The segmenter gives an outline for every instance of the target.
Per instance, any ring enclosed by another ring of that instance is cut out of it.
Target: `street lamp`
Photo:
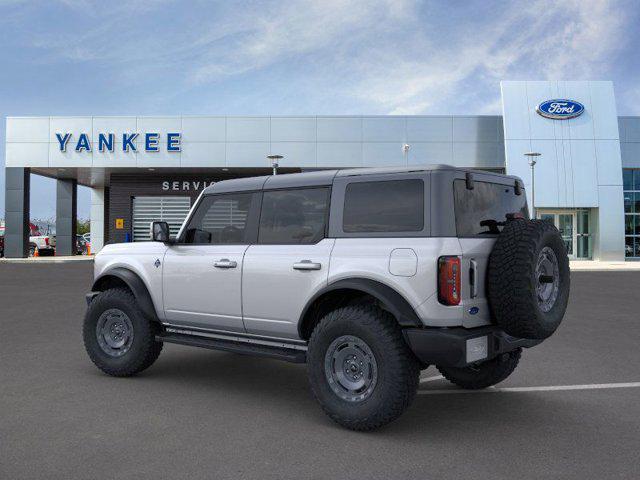
[[[277,175],[277,169],[279,165],[279,160],[280,160],[284,157],[281,155],[275,155],[271,154],[266,157],[270,160],[273,170],[273,175]]]
[[[528,162],[531,168],[531,178],[532,208],[533,218],[536,219],[535,196],[535,179],[534,168],[537,162],[535,158],[541,156],[541,153],[537,152],[528,152],[523,155],[528,158]]]

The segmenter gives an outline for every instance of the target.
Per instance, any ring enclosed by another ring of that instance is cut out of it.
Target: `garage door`
[[[153,221],[166,221],[169,225],[171,234],[176,235],[188,213],[191,205],[191,201],[190,197],[174,196],[151,196],[147,197],[133,197],[133,241],[149,241],[150,223]]]

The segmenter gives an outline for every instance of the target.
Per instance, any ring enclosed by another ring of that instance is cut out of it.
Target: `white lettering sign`
[[[550,104],[548,111],[549,113],[562,114],[569,114],[574,113],[575,109],[575,105],[568,106],[568,103],[564,102],[555,102]]]
[[[162,191],[198,191],[203,189],[214,184],[216,181],[162,181]]]

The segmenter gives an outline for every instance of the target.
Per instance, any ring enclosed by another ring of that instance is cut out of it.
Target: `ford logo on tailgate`
[[[569,119],[574,118],[582,114],[584,110],[584,106],[580,103],[572,100],[562,99],[554,99],[545,101],[539,104],[536,109],[537,113],[544,117],[552,119]]]

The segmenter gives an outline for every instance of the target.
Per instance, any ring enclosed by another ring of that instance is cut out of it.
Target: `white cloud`
[[[523,2],[487,3],[483,9],[472,3],[445,12],[440,2],[425,3],[414,0],[299,0],[288,2],[250,2],[239,8],[237,3],[195,4],[191,10],[168,0],[130,2],[99,10],[100,4],[86,0],[63,0],[65,7],[91,19],[86,29],[66,30],[45,35],[28,35],[31,43],[47,53],[47,61],[100,62],[128,81],[149,77],[158,72],[177,80],[174,89],[198,88],[233,78],[243,78],[281,65],[291,72],[288,81],[318,86],[312,94],[336,102],[336,111],[346,99],[373,112],[402,114],[467,112],[498,113],[499,80],[520,78],[537,79],[608,78],[615,55],[625,46],[624,32],[628,30],[626,11],[618,3],[598,0],[531,0]],[[155,29],[145,19],[172,8],[176,11],[176,25],[164,24]]]
[[[523,4],[510,3],[504,11],[490,16],[491,20],[485,24],[481,21],[472,24],[473,34],[468,36],[464,27],[456,30],[453,44],[433,44],[428,25],[414,36],[415,48],[402,55],[393,55],[398,49],[389,50],[384,67],[371,61],[363,72],[363,80],[353,93],[371,98],[391,113],[433,113],[432,108],[443,109],[439,113],[450,113],[449,104],[473,95],[467,89],[476,89],[484,100],[475,103],[476,108],[470,109],[466,103],[462,105],[467,112],[482,113],[498,113],[498,82],[502,79],[518,78],[547,79],[606,78],[610,71],[612,56],[624,47],[625,11],[610,2],[573,0],[561,2],[538,0]]]
[[[220,76],[242,73],[269,66],[286,59],[297,58],[304,61],[304,56],[330,52],[333,61],[345,54],[345,46],[354,47],[354,43],[361,41],[366,42],[380,30],[389,28],[388,22],[401,21],[409,17],[410,2],[389,0],[308,0],[293,2],[279,3],[269,6],[260,6],[251,16],[241,15],[233,20],[234,29],[229,29],[227,24],[223,30],[230,36],[239,35],[231,50],[219,45],[219,37],[204,44],[210,49],[204,53],[201,63],[191,72],[190,80],[199,83],[218,80]],[[210,25],[210,30],[215,31],[219,30],[219,25]]]

